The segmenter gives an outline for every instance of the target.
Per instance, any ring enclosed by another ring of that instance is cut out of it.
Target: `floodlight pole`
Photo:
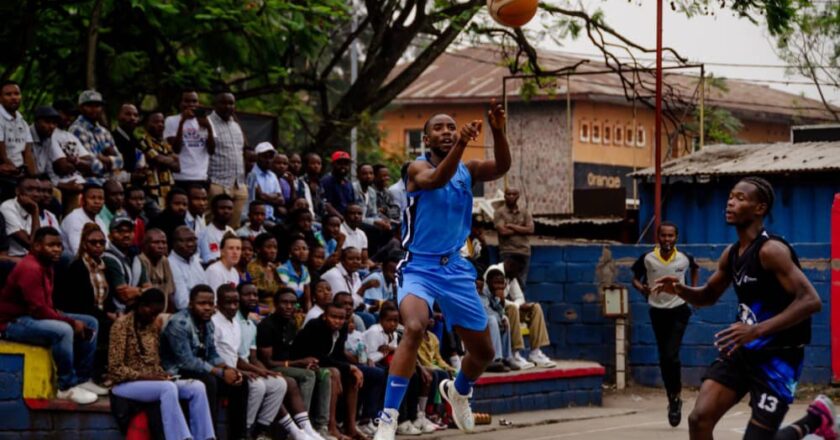
[[[655,169],[654,210],[654,231],[657,231],[661,222],[662,208],[662,196],[661,155],[662,141],[661,137],[662,121],[662,29],[663,9],[662,0],[657,0],[656,46],[656,66],[655,109],[655,148],[654,157]],[[654,232],[654,241],[656,233]]]

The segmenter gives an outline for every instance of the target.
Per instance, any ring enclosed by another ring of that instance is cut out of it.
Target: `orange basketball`
[[[526,24],[533,18],[537,11],[538,5],[538,0],[487,0],[487,4],[490,15],[497,22],[505,26],[512,27],[520,27]]]

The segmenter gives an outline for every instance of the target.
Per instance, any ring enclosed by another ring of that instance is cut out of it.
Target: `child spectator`
[[[386,301],[396,302],[397,297],[396,269],[400,259],[394,257],[390,257],[382,264],[382,270],[373,272],[362,281],[362,284],[370,284],[369,288],[365,290],[364,297],[365,303],[371,308],[368,310],[373,312],[379,309],[382,303]]]
[[[254,241],[254,245],[256,253],[256,258],[248,264],[247,268],[258,291],[260,304],[259,311],[259,315],[264,317],[273,312],[273,298],[275,294],[280,286],[277,270],[276,255],[277,257],[277,240],[272,234],[265,233],[257,236]]]
[[[500,271],[490,269],[486,275],[486,286],[483,280],[477,280],[477,290],[488,317],[488,325],[496,356],[492,364],[487,367],[488,372],[508,372],[512,368],[517,370],[533,368],[534,364],[520,365],[512,356],[510,338],[510,324],[504,312],[504,289],[505,283],[504,276]]]
[[[249,203],[248,216],[248,222],[236,231],[239,236],[252,241],[260,234],[267,232],[264,226],[266,219],[266,206],[264,202],[256,200]]]
[[[366,291],[374,286],[375,281],[370,281],[362,285],[358,271],[361,266],[362,257],[360,251],[355,248],[345,248],[342,253],[342,261],[335,267],[326,272],[322,275],[322,279],[327,280],[330,284],[333,292],[344,291],[352,293],[354,312],[364,320],[365,329],[377,323],[374,315],[368,312],[363,299]]]
[[[298,297],[298,301],[304,311],[308,311],[311,307],[310,278],[308,270],[305,264],[308,259],[309,248],[307,244],[302,237],[297,237],[291,241],[290,256],[287,262],[277,268],[277,273],[281,283],[285,286],[293,289]],[[306,210],[306,215],[310,215]]]
[[[310,320],[319,318],[323,313],[327,305],[331,303],[333,296],[329,283],[324,280],[320,280],[314,283],[315,299],[315,303],[309,310],[306,315],[302,325],[305,326]]]
[[[292,199],[292,184],[294,181],[294,176],[288,172],[289,164],[289,160],[286,154],[279,153],[274,156],[271,165],[271,170],[275,175],[280,183],[281,191],[284,199],[289,205]]]
[[[331,268],[339,263],[346,236],[341,231],[341,218],[336,215],[327,215],[324,221],[322,230],[316,233],[316,239],[325,248],[326,267]]]
[[[108,377],[114,384],[111,392],[116,396],[142,402],[160,402],[160,411],[164,433],[167,439],[188,439],[203,440],[216,438],[212,417],[204,384],[200,381],[185,379],[176,379],[162,369],[159,352],[160,340],[160,330],[156,322],[160,313],[164,311],[166,299],[162,291],[153,288],[145,291],[138,299],[135,309],[117,320],[112,327],[108,359]],[[180,406],[181,399],[188,401],[190,420],[188,425]]]
[[[307,244],[313,244],[318,242],[312,229],[313,222],[311,213],[306,209],[298,209],[290,212],[286,223],[281,225],[276,226],[273,230],[274,234],[278,239],[278,257],[279,261],[286,261],[289,257],[292,241],[299,236],[303,238]]]

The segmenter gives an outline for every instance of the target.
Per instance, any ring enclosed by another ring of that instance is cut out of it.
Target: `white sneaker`
[[[406,420],[406,421],[398,425],[397,430],[397,434],[401,435],[416,436],[422,435],[424,433],[414,425],[410,420]]]
[[[467,432],[472,432],[475,426],[474,417],[471,409],[469,400],[473,392],[468,395],[461,395],[455,388],[453,379],[445,379],[439,385],[439,390],[442,396],[450,405],[452,409],[452,417],[456,425],[461,430]]]
[[[399,414],[397,410],[391,409],[384,409],[379,415],[378,426],[375,435],[374,440],[394,440],[398,429],[398,420]]]
[[[99,399],[97,395],[78,386],[61,391],[61,390],[57,392],[56,398],[70,400],[81,405],[87,405],[95,402]]]
[[[518,370],[525,370],[530,369],[535,367],[536,365],[524,359],[517,353],[507,361],[513,366],[518,367]]]
[[[440,429],[440,427],[434,423],[429,420],[423,413],[418,413],[418,417],[413,423],[414,426],[423,433],[425,434],[434,432]]]
[[[311,430],[304,430],[313,440],[338,440],[337,438],[329,434],[328,429],[324,427],[317,431]]]
[[[545,354],[540,351],[536,352],[532,351],[529,356],[529,360],[534,363],[538,366],[542,368],[551,368],[556,367],[556,363],[549,359]]]
[[[98,385],[91,380],[78,385],[78,387],[95,394],[99,396],[105,396],[109,394],[109,389]]]
[[[357,424],[357,430],[367,436],[371,436],[375,434],[376,430],[375,424],[374,426],[372,422],[370,422],[366,424],[360,424],[362,425]]]

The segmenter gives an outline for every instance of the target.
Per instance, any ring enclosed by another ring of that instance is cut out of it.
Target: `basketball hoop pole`
[[[655,148],[654,157],[655,169],[654,210],[654,238],[661,222],[662,208],[662,199],[661,153],[662,103],[662,27],[663,9],[662,0],[657,0],[656,47],[656,55],[655,120]]]

